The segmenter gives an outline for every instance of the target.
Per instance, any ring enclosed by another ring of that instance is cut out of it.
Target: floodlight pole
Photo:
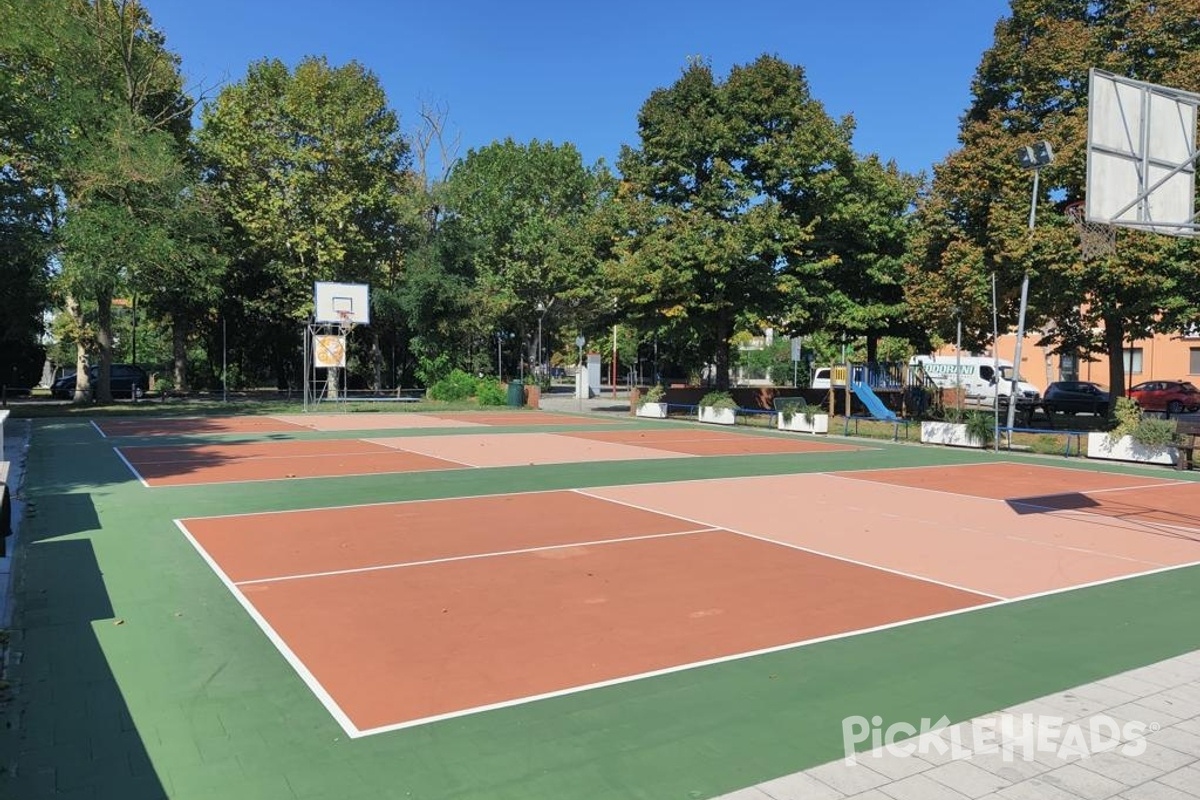
[[[1011,440],[1011,431],[1014,426],[1017,396],[1027,309],[1027,303],[1029,284],[1029,272],[1027,267],[1022,278],[1018,326],[1008,404],[1006,425]],[[1022,166],[1032,168],[1034,173],[1028,227],[1031,243],[1035,226],[1040,174],[1040,169],[1053,161],[1053,152],[1048,142],[1043,141],[1034,146],[1022,148],[1019,154]]]

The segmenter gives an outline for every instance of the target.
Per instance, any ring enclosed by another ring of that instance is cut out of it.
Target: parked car
[[[1084,381],[1060,381],[1049,384],[1043,396],[1042,407],[1047,414],[1058,412],[1071,414],[1088,413],[1102,416],[1107,415],[1110,405],[1110,393],[1098,384]]]
[[[1164,411],[1171,414],[1200,411],[1200,390],[1192,383],[1185,381],[1147,381],[1129,388],[1128,394],[1143,410]]]
[[[140,397],[146,392],[149,381],[147,373],[139,366],[127,364],[112,364],[110,375],[110,389],[114,397]],[[76,388],[76,373],[72,372],[57,379],[51,386],[51,396],[61,399],[72,399]],[[99,379],[99,365],[93,365],[88,368],[89,381],[94,391]]]

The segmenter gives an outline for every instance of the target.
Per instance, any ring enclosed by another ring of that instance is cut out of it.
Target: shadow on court
[[[93,629],[94,622],[112,619],[113,612],[90,541],[82,540],[47,540],[21,545],[21,581],[15,593],[17,612],[9,640],[8,691],[0,696],[0,712],[6,724],[0,730],[0,796],[30,800],[64,796],[97,798],[101,800],[157,800],[168,796],[158,778]]]

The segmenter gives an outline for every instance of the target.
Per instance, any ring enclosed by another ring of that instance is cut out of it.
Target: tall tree
[[[471,296],[472,318],[478,335],[489,336],[499,330],[518,334],[526,344],[531,344],[539,320],[554,325],[566,308],[573,308],[576,318],[592,307],[596,284],[596,258],[586,245],[588,219],[603,200],[607,173],[602,166],[587,168],[574,145],[534,141],[524,145],[509,139],[471,151],[453,169],[446,183],[447,220],[443,226],[444,234],[464,243],[474,267],[474,283]]]
[[[983,341],[990,326],[989,274],[995,273],[1001,288],[1002,325],[1014,323],[1022,273],[1031,277],[1029,322],[1062,352],[1108,353],[1113,397],[1124,392],[1123,343],[1154,330],[1177,330],[1197,276],[1189,244],[1148,233],[1122,232],[1114,256],[1082,261],[1076,236],[1059,214],[1045,213],[1052,200],[1084,199],[1088,70],[1097,67],[1137,79],[1195,91],[1200,87],[1200,4],[1193,0],[1132,3],[1122,0],[1013,0],[1011,16],[997,23],[994,44],[983,56],[973,86],[973,102],[962,119],[961,148],[937,168],[931,193],[921,205],[908,293],[913,315],[945,335],[954,327],[955,309],[962,313],[970,341]],[[1038,223],[1033,234],[1027,230],[1031,176],[1016,165],[1016,149],[1042,139],[1050,141],[1058,156],[1054,164],[1041,170]]]
[[[177,59],[166,50],[164,37],[154,29],[148,13],[138,0],[4,0],[3,57],[7,68],[19,75],[22,95],[31,101],[31,133],[24,140],[19,168],[55,206],[53,219],[60,273],[56,279],[77,334],[77,367],[81,378],[76,400],[81,400],[88,389],[84,367],[90,351],[99,351],[101,368],[97,398],[109,400],[108,375],[112,357],[111,305],[115,293],[123,290],[139,257],[155,251],[159,233],[149,223],[145,212],[161,203],[161,184],[174,180],[182,168],[182,149],[189,125],[190,100],[183,94]],[[82,313],[87,302],[95,306],[95,341],[85,334]]]
[[[776,319],[795,330],[811,329],[821,319],[828,272],[837,258],[817,236],[820,218],[845,190],[855,160],[850,145],[852,120],[832,121],[811,94],[802,68],[765,55],[749,65],[735,67],[723,83],[715,78],[708,64],[693,60],[671,87],[654,91],[639,112],[640,148],[624,147],[618,164],[623,180],[617,197],[624,214],[615,258],[609,263],[609,277],[619,293],[627,315],[650,325],[663,324],[691,333],[713,355],[718,386],[728,386],[730,341],[737,327]]]
[[[198,141],[219,206],[230,227],[237,251],[230,271],[229,295],[241,298],[240,316],[265,336],[264,344],[276,352],[276,373],[283,373],[298,327],[311,313],[314,281],[376,282],[384,266],[394,258],[404,216],[401,199],[415,184],[408,175],[409,150],[376,76],[355,62],[334,68],[324,58],[308,57],[290,71],[280,60],[265,60],[251,65],[246,78],[222,91],[215,102],[204,107]]]

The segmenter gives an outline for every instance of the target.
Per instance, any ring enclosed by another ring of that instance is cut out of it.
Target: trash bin
[[[524,405],[524,384],[519,382],[511,382],[508,386],[508,406],[520,407]]]

